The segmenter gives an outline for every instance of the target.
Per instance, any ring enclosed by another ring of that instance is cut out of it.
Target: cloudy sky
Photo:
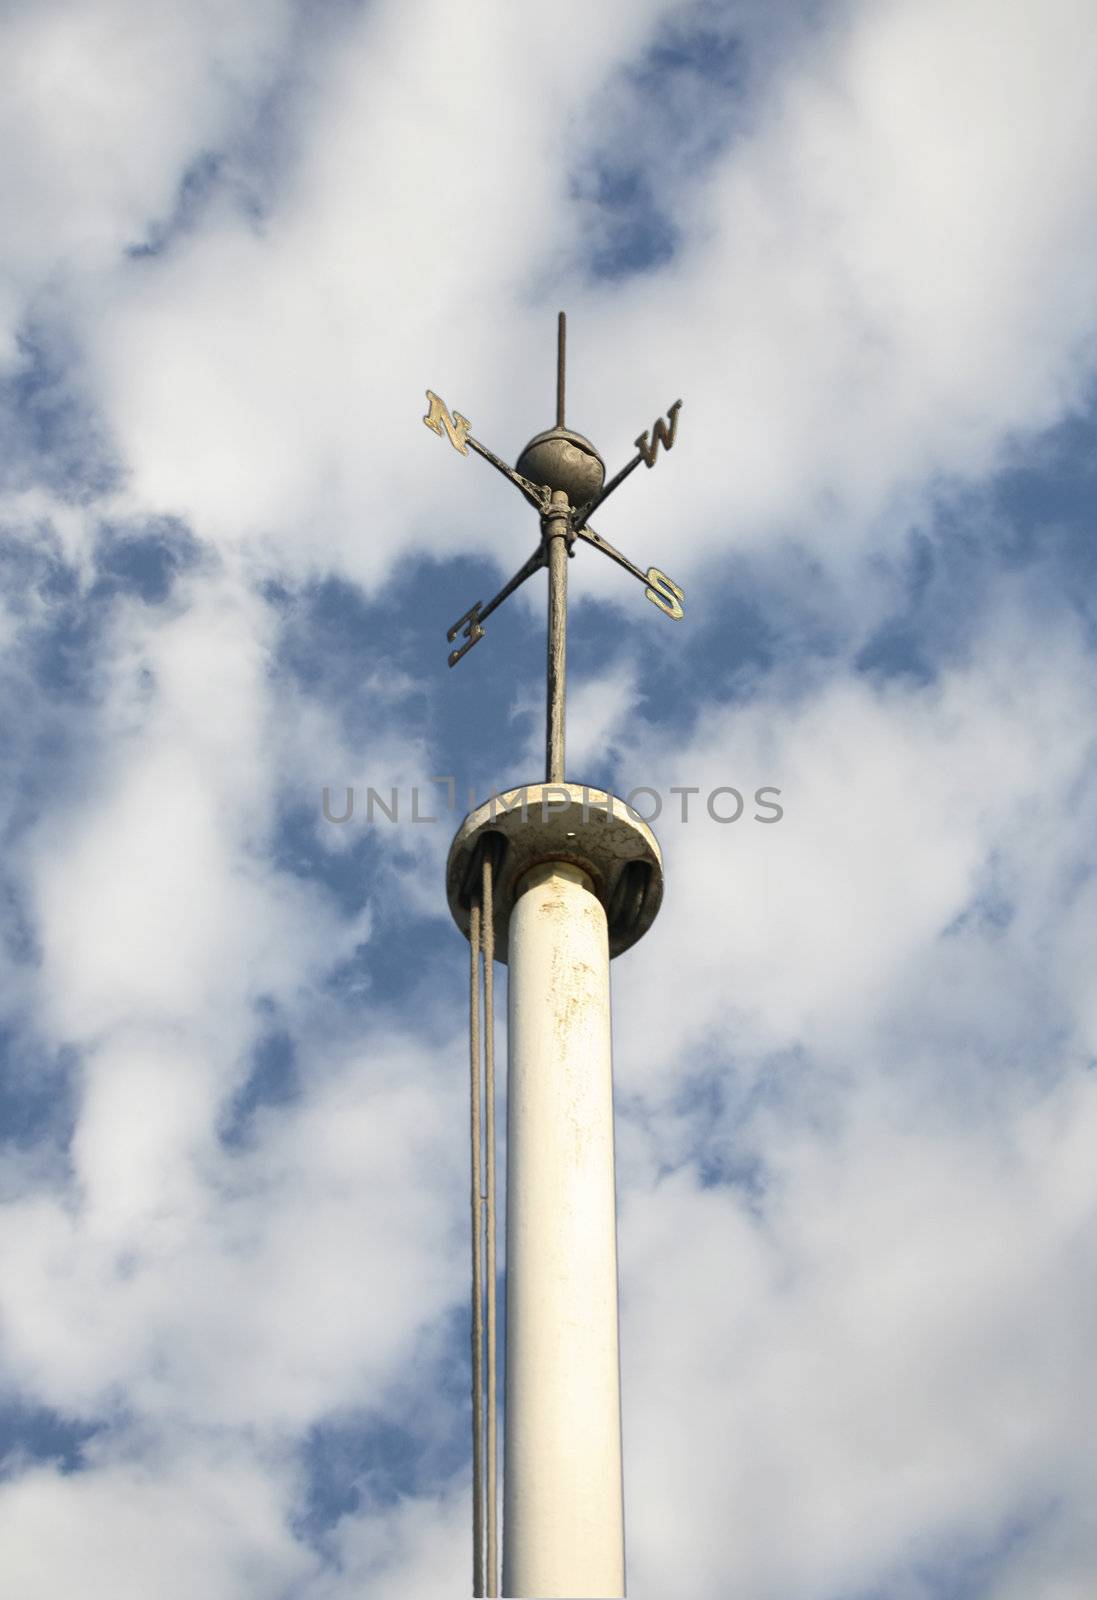
[[[446,912],[441,873],[456,815],[432,776],[454,774],[460,800],[541,775],[544,583],[536,577],[451,673],[444,631],[476,598],[487,600],[534,546],[537,518],[499,477],[421,426],[428,385],[508,460],[553,419],[555,311],[569,311],[569,416],[615,467],[679,394],[684,401],[675,449],[630,479],[595,522],[608,538],[685,588],[686,619],[669,623],[622,571],[583,548],[573,564],[569,777],[661,793],[668,896],[651,934],[613,966],[629,1585],[634,1600],[1091,1600],[1096,1559],[1097,740],[1097,559],[1097,23],[1090,0],[561,0],[536,7],[489,0],[6,0],[0,7],[0,827],[0,1565],[12,1600],[437,1600],[469,1593],[465,948]],[[373,787],[403,795],[399,822],[324,819],[320,797]],[[702,802],[719,785],[748,796],[738,823],[715,823]],[[756,823],[750,794],[780,788],[781,822]],[[697,787],[687,821],[670,786]]]

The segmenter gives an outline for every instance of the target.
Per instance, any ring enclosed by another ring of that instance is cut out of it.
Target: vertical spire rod
[[[556,489],[552,496],[552,509],[542,524],[548,548],[549,586],[547,660],[546,778],[549,783],[564,782],[566,639],[568,502],[564,492]],[[562,429],[565,425],[566,343],[566,313],[561,310],[558,314],[557,369],[557,403],[556,426]]]
[[[544,523],[549,560],[547,670],[546,782],[562,784],[565,780],[565,723],[566,649],[568,500],[563,490],[553,490],[551,508]]]

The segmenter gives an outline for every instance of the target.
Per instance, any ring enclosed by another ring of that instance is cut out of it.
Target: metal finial
[[[564,311],[559,311],[558,318],[557,382],[557,405],[556,426],[561,429],[565,427],[565,390],[566,368],[566,315]]]

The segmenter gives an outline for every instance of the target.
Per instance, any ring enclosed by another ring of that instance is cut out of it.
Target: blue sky
[[[535,516],[498,476],[422,428],[428,386],[508,460],[553,419],[555,312],[569,311],[569,416],[615,467],[681,394],[676,447],[624,485],[595,522],[609,540],[684,587],[686,618],[670,624],[623,572],[582,547],[571,565],[569,777],[660,792],[668,894],[651,934],[613,966],[629,1594],[788,1600],[1090,1600],[1097,1542],[1092,1512],[1097,1098],[1094,489],[1097,476],[1097,96],[1091,6],[1006,0],[637,0],[588,8],[285,0],[150,9],[127,0],[45,0],[5,8],[0,66],[0,713],[0,1566],[19,1599],[382,1600],[469,1592],[465,949],[444,907],[444,856],[466,800],[541,774],[544,580],[529,582],[452,672],[445,631],[476,599],[487,600],[534,547]],[[712,821],[703,797],[729,785],[748,796],[738,823]],[[400,821],[364,817],[367,788],[401,792]],[[779,825],[751,820],[761,785],[782,791]],[[346,824],[324,820],[322,789],[357,797]],[[684,823],[672,785],[701,791]]]

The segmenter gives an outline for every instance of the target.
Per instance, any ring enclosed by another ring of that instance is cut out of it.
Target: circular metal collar
[[[486,802],[464,818],[451,846],[447,866],[447,896],[452,914],[463,934],[468,935],[470,893],[476,882],[485,850],[492,851],[494,866],[494,917],[496,958],[505,963],[510,912],[520,888],[519,881],[534,865],[556,861],[577,866],[587,873],[608,917],[610,956],[617,956],[636,942],[653,922],[664,894],[661,850],[650,828],[618,798],[584,785],[536,783],[513,789]]]

